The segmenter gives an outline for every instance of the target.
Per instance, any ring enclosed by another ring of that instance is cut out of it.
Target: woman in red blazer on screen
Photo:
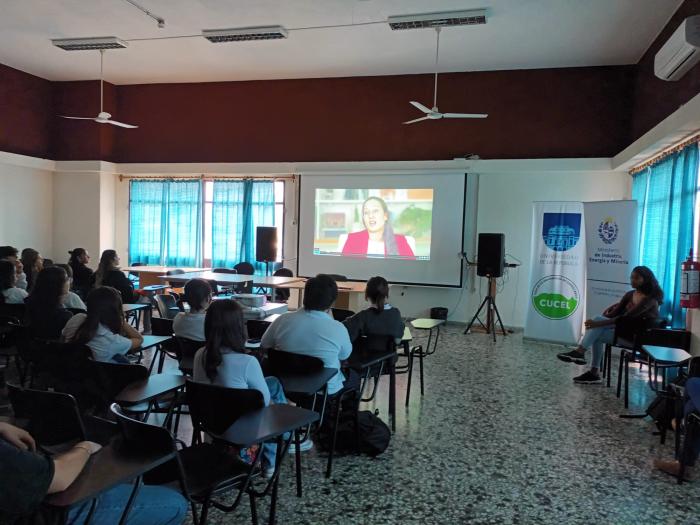
[[[377,255],[384,256],[415,257],[414,248],[411,246],[413,239],[399,234],[395,234],[389,220],[389,212],[386,202],[378,197],[370,197],[362,204],[362,219],[365,229],[361,231],[348,234],[342,248],[342,255],[353,256]]]

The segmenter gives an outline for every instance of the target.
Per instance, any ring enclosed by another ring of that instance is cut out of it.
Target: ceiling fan
[[[437,38],[436,49],[434,84],[434,90],[433,107],[431,109],[420,103],[415,101],[409,103],[424,113],[425,116],[412,120],[404,122],[403,124],[411,124],[426,120],[453,119],[463,119],[486,118],[487,114],[453,113],[444,113],[439,111],[437,104],[438,70],[439,49],[440,35],[440,27],[436,27]]]
[[[100,111],[97,117],[79,117],[60,115],[59,116],[66,119],[85,120],[91,120],[101,124],[110,124],[121,127],[130,129],[137,128],[138,126],[116,121],[111,119],[112,115],[109,113],[104,111],[103,106],[103,67],[104,49],[100,49]]]

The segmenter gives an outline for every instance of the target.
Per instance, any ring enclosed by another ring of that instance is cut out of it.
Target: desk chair
[[[198,341],[176,336],[175,339],[177,346],[179,369],[186,375],[191,377],[193,374],[193,363],[196,352],[206,344],[202,341]]]
[[[290,295],[290,290],[282,288],[273,288],[270,300],[274,302],[282,302],[286,303],[289,299]],[[283,267],[273,272],[273,276],[286,277],[293,277],[293,270]]]
[[[183,448],[177,447],[184,444],[175,438],[167,429],[148,424],[131,418],[117,403],[111,405],[110,410],[117,422],[126,449],[139,453],[144,451],[172,453],[172,460],[144,475],[143,480],[150,484],[160,484],[176,482],[183,496],[190,502],[194,525],[202,525],[206,523],[210,506],[229,512],[235,510],[245,492],[250,496],[251,511],[255,524],[257,516],[251,482],[257,475],[252,467],[233,457],[224,448],[211,444],[205,443]],[[228,506],[213,500],[212,497],[229,493],[234,490],[238,491],[233,504]],[[141,480],[137,479],[134,492],[137,491]],[[201,513],[198,514],[196,505],[201,505]]]
[[[5,364],[3,369],[7,369],[13,360],[20,380],[20,384],[24,385],[25,375],[25,368],[17,348],[17,338],[22,329],[21,325],[19,320],[13,317],[0,315],[0,358],[5,358]]]
[[[14,304],[0,303],[0,315],[6,317],[11,317],[16,319],[23,324],[25,320],[26,316],[26,308],[25,304]]]
[[[336,308],[331,308],[333,318],[337,321],[341,322],[355,314],[355,312],[351,310]]]
[[[157,294],[152,297],[154,301],[157,309],[161,318],[172,319],[179,313],[184,310],[178,303],[175,296],[167,294]]]
[[[235,286],[221,287],[220,291],[216,285],[216,281],[208,281],[212,289],[212,293],[217,292],[215,295],[222,294],[229,294],[234,293]],[[214,268],[211,273],[231,274],[235,274],[239,273],[236,269],[222,268]]]

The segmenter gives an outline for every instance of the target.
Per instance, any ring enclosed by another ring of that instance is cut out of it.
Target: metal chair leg
[[[623,364],[624,359],[625,351],[621,350],[620,354],[618,370],[617,379],[617,384],[616,397],[620,399],[621,393],[621,389],[623,369],[624,363]]]
[[[626,409],[629,407],[629,357],[625,355],[624,364],[624,372],[625,376],[624,379],[625,384],[624,397],[624,405]]]
[[[298,429],[294,429],[295,449],[295,461],[296,479],[297,497],[302,497],[302,482],[301,461],[300,438]]]
[[[421,394],[422,397],[424,394],[424,353],[422,349],[422,347],[419,353],[420,380]]]
[[[342,408],[342,399],[343,395],[341,393],[337,400],[337,404],[334,424],[332,441],[328,459],[325,477],[330,478],[332,471],[332,465],[336,444],[340,415]]]
[[[407,407],[409,406],[410,396],[411,384],[412,378],[413,360],[414,356],[413,351],[410,351],[408,358],[408,373],[407,380],[406,395],[405,406]]]

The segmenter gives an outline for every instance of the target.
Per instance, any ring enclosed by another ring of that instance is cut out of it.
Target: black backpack
[[[359,428],[359,451],[373,457],[378,455],[385,451],[389,444],[391,437],[390,429],[380,418],[370,411],[359,411],[357,415]],[[342,454],[357,452],[354,411],[343,411],[338,426],[336,445],[336,454]],[[330,450],[333,436],[330,428],[325,428],[319,435],[320,445],[326,450]]]
[[[683,402],[673,392],[673,385],[681,387],[685,385],[688,377],[682,373],[669,383],[669,389],[666,391],[659,391],[654,399],[648,406],[645,414],[652,418],[659,431],[672,430],[671,422],[677,416],[677,403]]]

